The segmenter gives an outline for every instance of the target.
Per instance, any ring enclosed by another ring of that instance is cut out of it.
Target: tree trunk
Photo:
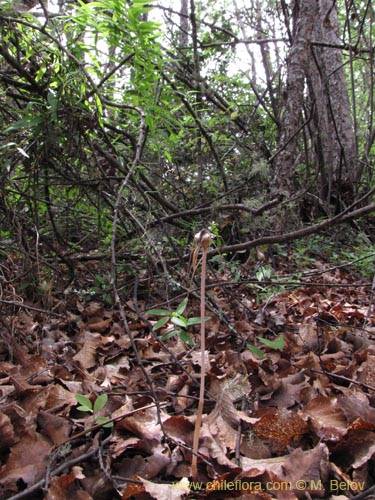
[[[334,184],[333,189],[340,189],[348,183],[354,183],[357,175],[357,152],[356,141],[352,119],[351,109],[343,63],[342,53],[340,49],[326,46],[322,47],[317,46],[313,49],[316,56],[314,62],[319,64],[320,68],[315,67],[315,71],[319,74],[322,99],[324,106],[321,112],[325,112],[324,121],[327,125],[326,153],[328,161],[326,166],[331,170],[330,176]],[[337,45],[342,44],[339,35],[339,26],[336,6],[332,4],[332,0],[320,0],[319,22],[315,24],[316,28],[314,35],[316,41],[320,40],[328,44]],[[323,188],[331,187],[323,184]],[[314,66],[310,70],[314,72]]]
[[[189,15],[188,0],[181,0],[180,13],[180,23],[179,42],[179,46],[182,47],[187,48],[189,41]]]
[[[340,46],[338,17],[335,2],[331,0],[297,0],[294,4],[293,17],[294,24],[291,49],[287,59],[287,81],[285,106],[279,152],[275,159],[276,184],[280,190],[290,192],[294,191],[292,184],[299,155],[303,127],[309,125],[311,150],[308,155],[316,165],[321,195],[326,202],[330,202],[332,194],[339,198],[344,190],[352,191],[357,174],[357,155],[355,135],[351,115],[351,110],[344,69],[341,49],[335,47]],[[302,116],[302,109],[311,109],[305,113],[305,124]]]
[[[293,191],[292,186],[292,182],[294,171],[296,166],[295,159],[297,157],[298,133],[302,125],[302,113],[304,102],[305,79],[308,69],[311,55],[310,48],[310,42],[312,37],[314,22],[316,18],[317,4],[317,0],[297,0],[294,5],[293,16],[293,38],[292,45],[287,60],[287,79],[285,97],[285,109],[282,121],[279,153],[275,159],[275,180],[279,189],[289,192]]]

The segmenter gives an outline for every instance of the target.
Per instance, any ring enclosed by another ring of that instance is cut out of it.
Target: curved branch
[[[150,228],[160,223],[169,222],[175,219],[180,218],[186,218],[200,214],[209,212],[220,211],[242,211],[250,213],[256,216],[263,214],[267,210],[272,208],[282,201],[282,195],[280,194],[273,199],[269,201],[257,208],[249,207],[243,204],[225,204],[218,206],[212,205],[194,208],[181,211],[169,215],[164,217],[159,218],[153,221],[149,225]]]
[[[337,224],[341,224],[348,221],[358,218],[364,215],[375,211],[375,204],[371,204],[343,215],[343,213],[331,218],[298,230],[283,234],[262,237],[249,241],[233,245],[224,246],[219,249],[211,250],[208,255],[211,256],[219,253],[230,253],[250,249],[262,245],[276,243],[285,243],[299,239],[324,230]]]
[[[375,211],[375,203],[374,203],[349,212],[345,211],[333,217],[307,227],[302,228],[298,230],[287,233],[261,237],[253,240],[247,241],[237,244],[225,246],[211,250],[207,253],[207,257],[211,257],[217,254],[229,253],[233,253],[250,249],[263,245],[278,243],[287,243],[317,233],[335,225],[353,220]],[[180,262],[180,258],[174,258],[167,261],[170,266]],[[183,257],[184,262],[190,260],[190,254],[188,254]]]

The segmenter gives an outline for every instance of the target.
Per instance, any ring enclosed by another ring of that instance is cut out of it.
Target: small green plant
[[[273,270],[270,266],[266,265],[264,266],[260,266],[256,272],[256,277],[258,281],[266,281],[270,279],[272,275],[273,271]]]
[[[216,221],[212,221],[210,225],[208,227],[209,232],[212,234],[212,237],[215,241],[215,245],[216,247],[220,247],[223,245],[223,241],[220,234],[220,230],[219,225]]]
[[[94,296],[100,295],[102,300],[108,305],[112,305],[112,289],[109,276],[96,274],[95,277],[95,282],[92,287],[87,290],[85,289],[74,289],[73,292],[87,301],[92,300]]]
[[[281,335],[273,341],[257,336],[257,338],[261,343],[270,348],[274,350],[278,350],[282,351],[285,345],[284,337]],[[247,348],[261,359],[265,359],[265,353],[258,347],[252,344],[247,344]]]
[[[95,284],[93,288],[92,286],[92,291],[96,293],[101,294],[102,298],[107,304],[111,304],[112,300],[112,296],[111,295],[112,289],[109,276],[104,276],[97,274],[95,276]]]
[[[93,405],[89,398],[83,395],[79,394],[75,394],[75,398],[80,405],[76,408],[80,411],[90,413],[94,415],[94,421],[97,424],[102,424],[103,422],[103,427],[109,428],[113,426],[113,422],[104,423],[109,419],[106,417],[95,417],[95,416],[100,410],[104,408],[108,400],[108,394],[103,394],[98,396]]]
[[[210,264],[216,264],[218,273],[225,272],[230,274],[232,281],[237,282],[241,281],[241,264],[239,260],[227,260],[226,257],[228,255],[224,254],[218,254],[210,258]]]
[[[188,345],[193,346],[194,342],[187,332],[188,326],[197,325],[201,323],[201,318],[199,317],[186,318],[183,314],[186,308],[188,302],[188,298],[185,298],[177,307],[174,312],[162,309],[152,309],[147,312],[148,314],[162,317],[153,325],[154,330],[158,330],[170,322],[177,327],[162,336],[163,341],[168,339],[176,335],[180,337],[182,341]],[[210,320],[210,317],[205,317],[204,321]]]

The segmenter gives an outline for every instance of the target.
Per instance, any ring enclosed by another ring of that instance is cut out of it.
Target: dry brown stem
[[[199,437],[202,420],[204,402],[205,382],[205,290],[206,272],[207,252],[212,240],[213,235],[208,230],[204,229],[195,235],[194,240],[197,244],[196,248],[193,255],[193,272],[194,274],[197,263],[197,258],[200,248],[202,248],[202,259],[201,282],[200,311],[200,315],[201,319],[200,326],[201,358],[200,391],[193,441],[193,452],[191,468],[192,468],[192,476],[193,480],[197,480],[198,472],[197,465],[198,453]]]

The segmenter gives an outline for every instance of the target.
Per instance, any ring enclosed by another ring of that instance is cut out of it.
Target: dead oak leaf
[[[268,401],[268,406],[275,406],[279,408],[288,408],[293,406],[297,403],[301,403],[303,396],[303,391],[311,386],[307,383],[305,374],[299,371],[297,373],[289,375],[285,377],[280,380],[280,385],[275,391],[271,397]]]
[[[373,355],[368,355],[366,360],[361,366],[358,370],[358,380],[363,383],[367,385],[375,388],[375,356]]]
[[[341,440],[332,450],[332,461],[344,467],[351,467],[357,469],[365,464],[375,454],[375,433],[367,430],[354,430],[349,432],[345,439]]]
[[[12,424],[11,419],[4,413],[0,412],[0,437],[1,435],[0,444],[0,450],[6,449],[15,444],[18,440],[15,435],[14,428]]]
[[[254,459],[247,457],[241,457],[242,476],[249,478],[253,478],[262,475],[262,474],[271,472],[277,476],[281,477],[283,472],[283,466],[288,456],[277,456],[277,457],[262,459]]]
[[[74,500],[92,500],[92,496],[88,492],[81,489],[78,487],[76,479],[82,479],[83,477],[79,470],[81,468],[73,468],[72,473],[63,475],[58,477],[53,477],[50,482],[48,490],[48,500],[70,500],[74,498]]]
[[[89,331],[83,332],[83,337],[81,340],[81,345],[80,349],[78,353],[74,355],[73,359],[80,362],[81,366],[86,369],[89,369],[93,367],[97,364],[96,355],[98,347],[101,345],[101,335],[98,333],[94,333]]]
[[[165,420],[163,424],[164,429],[167,434],[175,439],[176,441],[181,442],[190,446],[192,445],[194,426],[187,417],[180,415],[176,416],[172,416]]]
[[[168,466],[169,466],[171,461],[169,455],[169,451],[160,443],[152,448],[152,454],[148,456],[136,455],[130,457],[126,457],[115,465],[116,470],[119,475],[127,477],[131,475],[135,474],[149,480],[157,476]]]
[[[23,435],[21,439],[16,445],[11,448],[10,454],[7,463],[0,468],[0,485],[6,486],[7,488],[16,486],[20,479],[27,485],[33,484],[39,480],[45,475],[47,460],[51,450],[52,445],[48,443],[46,439],[34,431],[30,431]]]
[[[375,409],[370,405],[366,396],[362,393],[358,393],[354,394],[352,393],[347,396],[343,395],[338,397],[338,404],[350,425],[349,429],[375,430]]]
[[[306,490],[295,490],[295,494],[300,498],[305,498],[307,492],[314,496],[323,497],[325,492],[323,485],[328,476],[329,460],[329,452],[327,447],[324,443],[320,443],[313,449],[304,451],[299,447],[291,453],[286,460],[283,466],[283,472],[282,479],[293,485],[298,484],[298,481],[304,481],[306,484]]]
[[[112,320],[111,318],[106,318],[108,319],[100,320],[102,321],[89,322],[87,326],[90,331],[95,332],[103,333],[108,329],[110,325]]]
[[[238,428],[241,421],[245,421],[253,424],[256,420],[249,417],[243,412],[236,409],[233,402],[236,398],[241,397],[250,387],[249,383],[242,380],[243,376],[239,375],[237,377],[219,380],[214,378],[211,384],[210,392],[216,399],[216,403],[215,407],[211,413],[204,417],[201,435],[203,444],[220,464],[235,467],[227,457],[227,450],[232,452],[235,450],[238,437]]]
[[[304,451],[298,448],[288,455],[280,456],[267,459],[252,459],[245,457],[241,458],[242,474],[242,478],[256,478],[264,474],[268,474],[274,485],[288,484],[295,485],[300,481],[306,482],[306,490],[292,490],[293,494],[300,498],[306,498],[306,492],[310,493],[314,496],[323,496],[325,492],[322,486],[328,475],[328,458],[329,454],[327,446],[321,442],[313,449]],[[285,498],[276,491],[271,492],[276,494],[277,498]],[[287,498],[291,498],[288,494]]]
[[[125,429],[131,432],[135,435],[143,439],[161,441],[163,437],[163,435],[160,424],[158,420],[158,415],[156,407],[152,407],[137,412],[133,415],[131,415],[119,421],[116,425],[116,429]]]
[[[316,434],[320,438],[324,441],[339,441],[347,432],[348,424],[343,412],[340,408],[336,397],[316,397],[308,403],[302,411],[302,413],[305,417],[310,419]]]
[[[225,426],[223,429],[219,427],[223,425],[223,421],[221,418],[217,425],[208,422],[204,416],[200,434],[201,439],[199,452],[203,454],[215,459],[220,464],[232,468],[238,467],[227,457],[227,446],[233,449],[233,444],[235,441],[235,431]]]
[[[70,434],[72,426],[70,422],[66,419],[56,415],[41,410],[38,415],[37,420],[38,425],[40,428],[41,433],[49,437],[54,445],[58,446],[66,441]]]
[[[157,500],[181,500],[184,496],[190,492],[189,483],[188,478],[183,478],[178,482],[170,484],[166,484],[154,483],[138,476],[131,477],[139,482],[137,484],[129,482],[122,493],[122,500],[127,500],[136,495],[143,492],[147,492],[151,497]]]

